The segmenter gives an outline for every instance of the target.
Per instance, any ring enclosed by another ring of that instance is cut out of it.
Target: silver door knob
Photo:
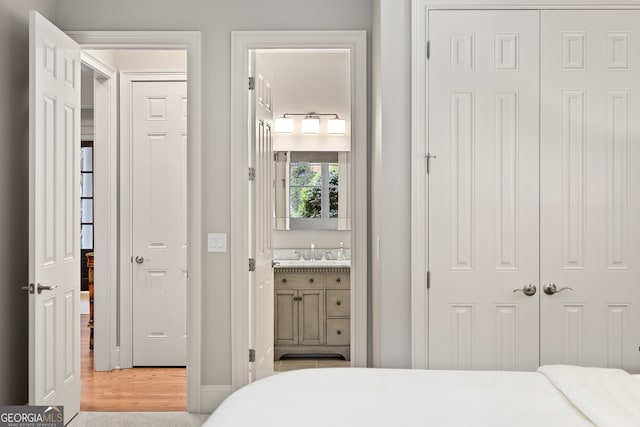
[[[42,285],[38,282],[37,287],[33,284],[29,284],[28,286],[22,286],[21,289],[27,291],[31,294],[35,293],[36,289],[38,294],[41,294],[43,290],[52,290],[56,289],[59,285]]]
[[[139,264],[142,264],[145,260],[146,259],[142,256],[136,256],[135,258],[135,262]],[[150,259],[147,259],[147,261],[150,261]]]
[[[39,295],[43,290],[53,290],[57,288],[59,286],[57,285],[44,285],[38,284],[37,287],[37,291]]]
[[[522,292],[526,295],[528,296],[532,296],[536,294],[537,290],[536,286],[534,284],[528,283],[530,284],[524,285],[522,289],[514,289],[513,292]]]
[[[545,294],[550,295],[566,290],[573,290],[573,288],[569,287],[563,287],[559,289],[557,287],[555,283],[548,283],[544,285],[543,286],[543,290]]]

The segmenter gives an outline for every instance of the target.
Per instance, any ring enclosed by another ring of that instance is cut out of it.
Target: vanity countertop
[[[318,268],[327,267],[325,268],[346,267],[350,267],[351,261],[349,260],[279,260],[275,259],[274,262],[276,263],[275,268]]]

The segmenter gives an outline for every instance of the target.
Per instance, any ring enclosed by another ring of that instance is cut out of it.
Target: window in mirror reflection
[[[291,161],[289,171],[290,175],[289,200],[290,218],[311,218],[322,219],[338,217],[339,185],[339,167],[337,162],[319,162]]]
[[[274,226],[275,230],[348,230],[350,226],[349,215],[349,177],[350,173],[349,152],[324,151],[318,152],[283,151],[275,153],[275,196],[274,213],[275,217]]]

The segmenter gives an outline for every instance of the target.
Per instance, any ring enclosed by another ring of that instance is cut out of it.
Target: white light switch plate
[[[227,252],[227,237],[226,233],[208,233],[208,252]]]

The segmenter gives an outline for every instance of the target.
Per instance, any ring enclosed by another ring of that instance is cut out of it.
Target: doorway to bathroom
[[[329,365],[339,359],[342,366],[366,366],[366,273],[367,269],[366,206],[366,72],[364,32],[233,32],[232,40],[232,140],[246,140],[245,151],[238,144],[232,155],[232,166],[245,164],[243,182],[249,168],[249,185],[240,184],[232,194],[232,204],[237,211],[232,217],[233,247],[238,248],[232,260],[239,268],[232,268],[232,283],[247,283],[234,289],[233,301],[238,309],[232,319],[235,339],[233,346],[233,388],[283,369]],[[295,364],[285,359],[296,358]]]

